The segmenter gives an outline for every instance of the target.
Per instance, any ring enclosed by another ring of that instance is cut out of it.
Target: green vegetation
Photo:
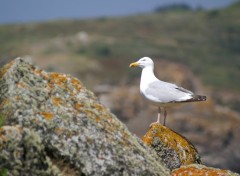
[[[155,9],[156,12],[160,12],[173,11],[184,11],[191,10],[191,7],[188,5],[184,3],[176,3],[172,4],[163,6],[160,6]]]
[[[2,169],[0,169],[0,176],[7,176],[8,174],[8,170],[4,168]]]
[[[202,79],[204,83],[216,89],[240,90],[240,62],[239,58],[240,52],[240,25],[239,21],[240,11],[240,3],[237,3],[225,9],[208,11],[174,10],[121,18],[101,18],[93,20],[65,21],[58,21],[38,24],[10,25],[0,26],[0,48],[1,58],[12,58],[16,56],[28,54],[34,56],[33,50],[39,49],[41,44],[46,48],[36,54],[44,56],[58,53],[88,58],[95,59],[105,67],[115,59],[118,66],[114,71],[118,71],[117,77],[125,71],[126,64],[142,56],[148,56],[158,59],[163,59],[172,61],[182,63],[190,67],[196,75]],[[85,44],[73,40],[72,37],[77,35],[81,31],[86,32],[91,40]],[[60,39],[61,46],[55,46],[55,44],[48,41]],[[136,75],[131,72],[132,76]],[[32,48],[36,45],[35,49]]]
[[[0,114],[0,127],[2,127],[4,125],[5,121],[5,116]]]

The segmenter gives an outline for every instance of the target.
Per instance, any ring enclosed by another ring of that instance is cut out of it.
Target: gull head
[[[136,62],[131,63],[129,66],[130,67],[137,67],[137,66],[142,68],[149,67],[153,67],[154,63],[153,63],[152,59],[151,59],[148,57],[144,57],[140,59]]]

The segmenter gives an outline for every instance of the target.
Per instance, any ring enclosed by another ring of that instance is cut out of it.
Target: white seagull
[[[171,83],[165,82],[158,79],[154,74],[154,64],[152,60],[148,57],[144,57],[135,62],[130,64],[129,67],[135,67],[137,66],[142,68],[142,71],[140,85],[140,91],[143,96],[153,104],[157,106],[158,106],[158,113],[157,122],[155,123],[160,123],[160,120],[161,112],[163,112],[164,118],[163,125],[165,125],[166,118],[167,114],[166,108],[177,105],[177,104],[189,102],[206,101],[206,96],[197,95],[190,91]]]

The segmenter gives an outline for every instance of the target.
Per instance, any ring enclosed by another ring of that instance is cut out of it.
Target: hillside
[[[68,21],[56,21],[37,24],[15,25],[0,26],[1,59],[10,58],[21,55],[30,55],[37,59],[40,56],[50,56],[58,54],[67,56],[71,55],[75,58],[90,58],[102,63],[106,66],[106,63],[117,62],[119,70],[126,74],[126,64],[137,58],[146,55],[155,58],[168,60],[183,63],[190,67],[197,76],[198,74],[203,82],[217,90],[221,89],[225,89],[238,91],[240,89],[239,58],[240,35],[239,20],[240,13],[239,3],[222,10],[204,11],[172,11],[161,13],[154,13],[122,18],[102,18],[94,20]],[[87,36],[87,42],[82,42],[80,31]],[[111,61],[114,59],[119,61]],[[68,57],[70,62],[71,57]]]

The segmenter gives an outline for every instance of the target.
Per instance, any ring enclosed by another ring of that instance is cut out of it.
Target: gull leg
[[[157,120],[156,122],[151,123],[149,127],[151,128],[152,125],[156,124],[160,124],[161,114],[161,109],[162,108],[158,107],[158,111]]]
[[[166,109],[164,107],[164,120],[163,124],[165,127],[167,113]]]
[[[160,123],[161,114],[161,110],[159,106],[158,108],[158,114],[157,119],[157,123]]]

